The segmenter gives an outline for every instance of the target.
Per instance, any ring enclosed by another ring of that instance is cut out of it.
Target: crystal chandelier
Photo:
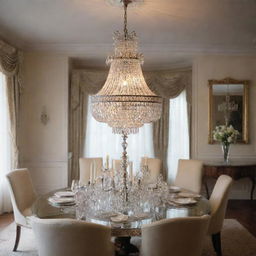
[[[124,30],[123,34],[119,32],[115,32],[114,37],[114,44],[115,48],[114,55],[107,58],[107,64],[110,64],[110,70],[106,81],[103,87],[96,95],[92,96],[92,114],[97,121],[107,123],[112,129],[114,133],[124,134],[137,133],[140,127],[147,123],[154,122],[160,118],[162,109],[162,98],[158,96],[150,90],[145,81],[141,68],[141,64],[143,64],[143,55],[138,52],[138,47],[137,38],[135,32],[128,33],[127,26],[127,10],[128,4],[132,2],[132,0],[121,0],[124,6]]]
[[[114,133],[121,134],[123,139],[122,146],[123,149],[121,167],[121,172],[123,179],[122,191],[124,206],[128,202],[127,169],[128,164],[127,149],[127,140],[128,134],[137,133],[144,124],[156,121],[160,118],[162,110],[162,98],[158,96],[150,90],[146,83],[140,66],[143,64],[143,55],[138,52],[138,47],[137,38],[135,32],[128,33],[127,24],[127,10],[128,4],[135,2],[137,0],[120,0],[124,7],[124,29],[123,34],[117,31],[114,35],[114,44],[115,48],[114,55],[107,58],[107,64],[110,64],[110,70],[106,81],[103,87],[96,95],[92,96],[91,105],[92,103],[92,115],[97,121],[106,123],[111,127]]]
[[[230,116],[232,112],[234,112],[238,111],[238,104],[234,101],[230,101],[229,89],[229,85],[227,85],[227,92],[225,97],[225,101],[219,104],[218,104],[217,108],[219,112],[223,112],[224,114],[225,124],[227,127],[230,121]]]

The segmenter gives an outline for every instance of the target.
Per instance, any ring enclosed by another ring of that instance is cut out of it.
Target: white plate
[[[121,214],[110,218],[112,222],[118,222],[116,223],[125,222],[128,220],[129,217],[130,216]]]
[[[201,195],[193,193],[187,192],[180,192],[178,195],[178,197],[185,198],[201,198]]]
[[[56,197],[74,197],[74,192],[70,191],[59,191],[54,194]]]
[[[169,188],[170,192],[177,193],[181,191],[181,188],[176,186],[169,186]]]
[[[180,205],[186,205],[195,204],[198,202],[192,198],[175,198],[177,199],[173,199],[172,202],[173,202]]]

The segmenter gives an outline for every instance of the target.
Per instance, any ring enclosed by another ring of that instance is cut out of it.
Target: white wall
[[[249,93],[249,135],[250,143],[247,145],[232,145],[230,154],[231,156],[231,161],[237,161],[256,162],[256,117],[255,113],[256,107],[256,102],[255,98],[256,94],[256,57],[226,56],[206,56],[196,58],[193,64],[193,101],[192,106],[193,110],[192,123],[192,158],[201,159],[205,161],[212,160],[220,161],[223,159],[220,145],[217,144],[213,145],[208,144],[208,79],[222,79],[227,77],[231,77],[235,79],[250,80]],[[251,186],[251,182],[247,180],[242,180],[235,183],[232,193],[232,198],[244,198],[248,199]]]
[[[22,79],[23,89],[21,97],[21,119],[19,133],[19,148],[21,156],[20,161],[20,167],[28,167],[31,171],[32,176],[36,189],[40,193],[45,193],[51,190],[67,186],[68,168],[67,156],[68,122],[68,57],[59,55],[36,53],[24,53],[24,65],[22,71]],[[40,119],[41,113],[44,106],[49,116],[49,121],[45,126]]]

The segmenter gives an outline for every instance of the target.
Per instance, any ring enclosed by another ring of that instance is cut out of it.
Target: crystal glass
[[[159,175],[156,184],[148,184],[149,174],[148,166],[142,166],[140,170],[136,175],[133,181],[127,184],[128,200],[124,200],[124,194],[123,190],[124,184],[121,172],[117,172],[113,178],[110,172],[104,172],[102,176],[102,182],[97,183],[82,187],[77,185],[77,181],[74,181],[73,188],[76,192],[75,194],[76,206],[76,217],[79,219],[92,219],[110,221],[110,217],[119,214],[124,214],[130,216],[131,220],[136,220],[140,221],[142,219],[153,218],[160,219],[163,214],[161,210],[168,201],[169,191],[168,185],[164,180],[162,175]]]

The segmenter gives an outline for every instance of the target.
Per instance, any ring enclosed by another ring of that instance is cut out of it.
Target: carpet
[[[233,219],[225,219],[223,228],[222,237],[223,256],[256,256],[256,238],[252,235],[237,221]],[[15,224],[13,223],[0,231],[0,256],[38,256],[34,237],[32,230],[26,229],[22,229],[21,238],[19,246],[17,252],[12,252],[15,236]],[[212,247],[211,240],[208,236],[205,241],[205,244],[202,256],[216,256]]]

